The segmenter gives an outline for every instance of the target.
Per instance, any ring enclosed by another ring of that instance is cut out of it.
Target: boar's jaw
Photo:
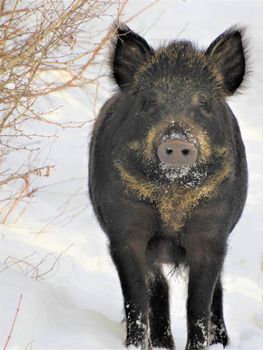
[[[201,186],[203,182],[207,179],[208,175],[208,170],[206,165],[202,164],[193,163],[192,165],[183,165],[179,167],[176,167],[162,163],[160,163],[159,168],[161,173],[169,184],[173,184],[178,185],[182,188],[193,188]]]

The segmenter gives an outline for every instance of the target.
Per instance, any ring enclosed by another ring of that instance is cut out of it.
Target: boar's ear
[[[120,88],[123,88],[131,83],[135,74],[139,67],[141,65],[152,55],[154,51],[148,44],[144,39],[134,32],[130,30],[128,26],[122,24],[116,28],[116,37],[113,43],[112,62],[112,66],[113,76]]]
[[[206,54],[212,61],[216,66],[218,70],[222,76],[224,89],[227,95],[232,95],[240,85],[243,80],[245,72],[245,56],[244,49],[242,41],[243,30],[233,27],[228,30],[222,34],[212,42],[206,51]]]

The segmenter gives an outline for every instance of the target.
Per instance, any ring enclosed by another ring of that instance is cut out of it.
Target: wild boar
[[[119,275],[124,301],[127,335],[125,344],[148,349],[152,347],[175,348],[171,330],[169,310],[169,289],[161,267],[166,263],[173,264],[175,268],[185,266],[189,273],[187,307],[187,350],[207,349],[210,344],[220,343],[225,347],[229,342],[223,315],[221,274],[227,247],[227,239],[240,217],[244,207],[247,193],[247,168],[245,151],[237,121],[226,101],[227,97],[235,93],[241,84],[245,74],[245,48],[242,28],[232,27],[215,39],[206,50],[201,50],[189,41],[173,41],[168,45],[155,50],[140,36],[123,24],[116,28],[111,58],[111,69],[119,90],[105,103],[95,123],[90,145],[89,164],[89,194],[97,217],[108,238],[110,253]]]

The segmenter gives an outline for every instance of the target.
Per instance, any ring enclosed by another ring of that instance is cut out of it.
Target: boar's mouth
[[[207,165],[203,164],[197,164],[195,163],[191,165],[185,165],[178,167],[172,167],[166,164],[160,163],[160,167],[163,177],[170,183],[176,183],[184,187],[188,188],[192,188],[202,184],[207,177],[208,173]]]

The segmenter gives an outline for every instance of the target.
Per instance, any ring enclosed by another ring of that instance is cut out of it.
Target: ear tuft
[[[212,42],[206,51],[206,54],[211,61],[223,77],[223,84],[226,95],[232,95],[237,89],[241,84],[244,78],[246,67],[246,63],[244,46],[243,37],[244,33],[244,29],[233,27],[228,30],[222,34]]]
[[[120,88],[123,88],[130,85],[132,83],[134,76],[136,72],[139,68],[147,59],[153,55],[154,51],[143,38],[131,30],[128,26],[122,24],[118,26],[116,24],[116,36],[113,41],[113,45],[112,58],[111,60],[113,76]]]

